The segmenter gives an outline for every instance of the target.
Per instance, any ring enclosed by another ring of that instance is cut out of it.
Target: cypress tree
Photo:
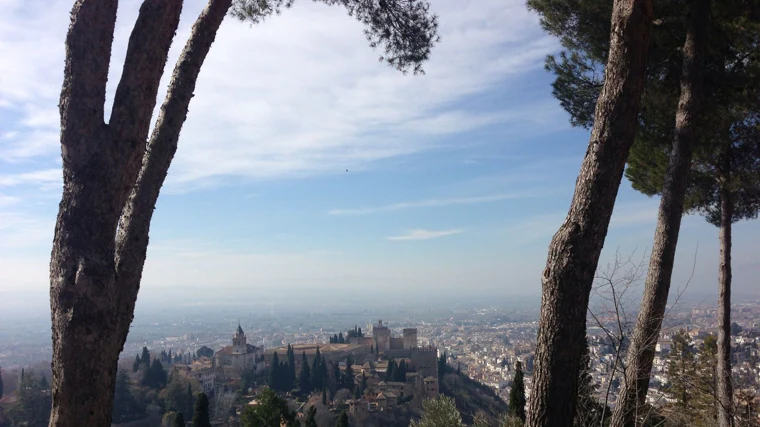
[[[185,427],[185,423],[184,418],[181,412],[177,412],[175,416],[173,424],[173,427]]]
[[[301,368],[299,372],[298,381],[299,386],[302,392],[307,394],[311,392],[312,388],[311,379],[311,370],[309,366],[308,360],[304,350],[302,357]]]
[[[336,427],[349,427],[348,414],[347,416],[346,410],[342,411],[339,417],[337,422]]]
[[[342,344],[343,343],[345,343],[345,339],[341,331],[338,336],[338,342]]]
[[[338,363],[334,363],[333,366],[333,376],[335,383],[335,390],[336,390],[342,387],[341,375]],[[331,388],[332,392],[333,388]]]
[[[366,376],[363,371],[362,373],[361,390],[362,395],[364,393],[367,388],[367,380]]]
[[[291,389],[294,385],[296,381],[295,360],[295,354],[292,346],[288,343],[288,352],[287,357],[288,361],[287,382],[287,389]]]
[[[355,387],[355,379],[354,372],[352,366],[347,363],[345,375],[345,382],[344,386],[352,391]]]
[[[116,377],[113,404],[112,418],[115,423],[120,423],[140,415],[141,409],[130,391],[130,386],[128,374],[125,370],[119,370]]]
[[[314,358],[312,365],[311,373],[312,377],[311,386],[315,389],[320,389],[324,387],[324,381],[323,366],[324,364],[322,360],[319,348],[318,346]]]
[[[150,364],[150,354],[147,348],[147,347],[144,346],[142,350],[142,352],[141,363]]]
[[[324,387],[322,390],[322,403],[323,405],[327,405],[327,397],[326,390]]]
[[[4,393],[4,386],[2,378],[2,370],[0,367],[0,399],[3,397]]]
[[[321,361],[319,365],[319,377],[322,385],[326,387],[326,383],[328,375],[327,368],[327,364],[324,358],[325,357],[321,357]]]
[[[133,364],[133,372],[137,372],[139,369],[141,362],[140,356],[136,354],[135,359],[135,360]]]
[[[515,369],[515,373],[509,396],[509,414],[518,418],[524,423],[526,417],[525,412],[526,398],[525,393],[524,378],[521,362],[517,361]]]
[[[278,379],[277,377],[279,391],[286,391],[289,389],[287,380],[289,375],[289,367],[286,362],[282,362],[278,371]]]
[[[393,380],[397,382],[404,382],[406,379],[406,374],[407,370],[405,360],[403,359],[398,363],[397,367],[394,367]]]
[[[318,425],[316,419],[317,410],[315,406],[311,406],[308,411],[304,426],[305,427],[318,427]]]
[[[208,398],[205,393],[200,393],[196,401],[192,427],[211,427],[209,413],[209,403]]]
[[[385,376],[385,381],[392,381],[394,377],[393,377],[395,369],[395,361],[392,357],[388,362],[388,363]]]
[[[270,365],[270,370],[268,379],[269,387],[275,390],[279,390],[279,371],[280,367],[279,358],[277,352],[274,352],[272,358]]]
[[[438,372],[439,378],[442,378],[445,373],[446,373],[447,365],[447,354],[444,350],[444,352],[440,357],[438,361]]]
[[[152,388],[158,389],[162,388],[166,385],[168,378],[167,372],[164,369],[163,365],[160,360],[154,359],[151,365],[149,370],[151,379],[150,383]]]
[[[195,403],[195,399],[193,395],[192,388],[190,383],[188,383],[187,388],[185,411],[185,412],[188,416],[189,417],[193,412]]]

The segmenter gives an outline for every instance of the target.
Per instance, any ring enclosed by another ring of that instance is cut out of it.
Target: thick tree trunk
[[[588,149],[582,164],[571,206],[566,219],[550,244],[547,266],[542,275],[543,294],[536,353],[535,372],[526,427],[568,427],[572,425],[575,410],[579,366],[585,338],[587,309],[590,291],[624,169],[634,137],[640,100],[645,78],[645,65],[653,12],[652,0],[615,0],[613,8],[609,57],[606,69],[606,78],[596,106],[595,120]]]
[[[103,122],[105,91],[117,5],[115,0],[79,0],[74,6],[66,44],[66,65],[60,105],[64,187],[56,227],[50,267],[53,350],[53,402],[50,427],[110,427],[117,362],[131,324],[148,241],[148,227],[159,189],[167,172],[189,104],[201,65],[232,0],[212,0],[198,19],[179,62],[147,152],[145,144],[158,87],[170,45],[177,27],[182,5],[182,0],[145,0],[130,39],[123,75],[118,86],[109,125]]]
[[[721,212],[719,237],[720,245],[719,282],[717,357],[717,377],[718,417],[719,427],[733,427],[733,389],[732,385],[730,316],[731,308],[731,282],[732,278],[731,265],[731,247],[732,243],[731,236],[733,217],[733,206],[730,189],[727,184],[730,165],[730,147],[726,154],[724,178],[720,185],[720,206]]]
[[[631,344],[628,351],[626,369],[623,384],[620,390],[610,427],[636,427],[637,408],[644,404],[648,389],[655,349],[666,308],[685,199],[692,154],[692,147],[699,107],[702,97],[702,64],[706,45],[707,23],[709,12],[709,0],[693,0],[690,22],[683,51],[683,63],[680,98],[676,115],[675,135],[665,178],[652,251],[644,293]]]

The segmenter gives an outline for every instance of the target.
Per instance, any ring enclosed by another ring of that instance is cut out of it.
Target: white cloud
[[[27,185],[34,186],[44,189],[60,189],[62,185],[62,172],[60,168],[54,169],[46,169],[29,172],[14,174],[0,175],[0,187],[7,187]]]
[[[328,214],[336,216],[355,215],[362,215],[383,212],[390,212],[417,208],[436,207],[440,207],[456,205],[466,205],[495,202],[523,198],[534,197],[544,194],[539,191],[534,192],[512,193],[505,193],[471,197],[439,199],[431,199],[418,201],[404,202],[381,206],[347,209],[334,209],[329,211]]]
[[[5,195],[1,193],[0,194],[0,207],[5,207],[17,204],[20,200],[20,198],[12,196]]]
[[[437,231],[433,231],[421,229],[417,229],[413,230],[409,230],[406,234],[398,236],[390,236],[385,238],[388,240],[426,240],[438,238],[457,234],[461,234],[464,230],[458,229]]]
[[[457,106],[457,101],[510,83],[510,78],[541,67],[545,54],[556,48],[556,42],[541,31],[535,16],[527,11],[522,1],[487,0],[463,3],[457,0],[434,1],[431,8],[440,15],[441,41],[434,51],[425,76],[404,76],[376,60],[379,52],[369,49],[362,33],[362,25],[346,15],[344,9],[301,0],[291,9],[254,27],[227,18],[204,65],[167,184],[170,192],[189,187],[213,186],[237,177],[256,179],[335,173],[346,168],[359,169],[375,161],[435,148],[442,135],[450,135],[501,122],[535,121],[547,116],[538,112],[559,109],[555,104],[524,104],[514,109],[481,111]],[[70,2],[41,3],[16,1],[0,3],[0,95],[0,106],[20,117],[13,135],[0,145],[0,160],[11,161],[59,157],[56,108],[62,77],[63,43],[69,19]],[[127,42],[140,1],[120,1],[109,85],[110,100],[120,75]],[[162,97],[174,63],[189,33],[189,28],[205,2],[187,0],[162,84]]]

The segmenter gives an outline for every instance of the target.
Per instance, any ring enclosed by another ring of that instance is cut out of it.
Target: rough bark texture
[[[613,8],[609,57],[606,69],[606,79],[596,106],[594,125],[586,155],[582,163],[569,213],[550,245],[547,264],[542,276],[542,303],[537,342],[535,371],[527,423],[527,427],[571,427],[574,418],[579,366],[585,338],[587,309],[590,291],[629,151],[634,139],[640,99],[644,84],[646,55],[648,49],[653,9],[652,0],[615,0]]]
[[[702,63],[706,47],[707,23],[709,12],[709,0],[693,0],[690,22],[683,51],[683,66],[681,78],[681,92],[676,115],[675,134],[664,183],[652,251],[644,293],[631,344],[628,351],[625,375],[610,426],[615,427],[635,427],[638,408],[645,403],[655,350],[667,304],[675,255],[682,217],[691,161],[693,140],[702,96]]]
[[[730,191],[727,187],[728,178],[727,174],[730,169],[730,147],[725,154],[727,167],[724,167],[724,175],[720,190],[720,204],[721,212],[719,238],[720,242],[719,285],[718,319],[717,358],[717,377],[718,417],[719,427],[733,427],[733,393],[731,367],[731,334],[730,330],[731,294],[731,282],[732,278],[731,265],[731,257],[733,210],[733,205]]]
[[[74,4],[66,45],[66,61],[60,105],[64,187],[56,227],[50,266],[53,355],[53,403],[50,425],[58,427],[108,427],[111,423],[112,403],[118,356],[123,347],[132,318],[148,242],[148,226],[158,193],[175,149],[200,66],[232,0],[212,0],[199,18],[178,65],[147,152],[145,142],[160,80],[178,23],[182,5],[182,0],[145,0],[130,39],[122,77],[118,86],[109,124],[104,123],[105,92],[117,6],[117,0],[79,0]]]

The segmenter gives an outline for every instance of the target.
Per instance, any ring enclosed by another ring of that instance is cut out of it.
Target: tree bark
[[[644,293],[631,344],[628,351],[626,371],[610,426],[615,427],[636,427],[637,408],[644,404],[648,390],[655,348],[666,309],[674,261],[684,207],[684,202],[691,163],[693,141],[698,118],[698,113],[703,95],[702,86],[702,66],[706,46],[709,0],[694,0],[683,51],[683,66],[681,78],[681,91],[676,117],[675,134],[664,183],[656,228]]]
[[[181,12],[182,0],[145,0],[130,38],[123,74],[118,86],[109,125],[103,122],[105,91],[117,5],[115,0],[78,0],[74,6],[66,42],[66,63],[60,105],[64,187],[55,232],[50,267],[53,352],[53,400],[50,427],[110,427],[117,362],[131,324],[148,241],[148,226],[158,193],[171,161],[164,153],[174,152],[201,65],[232,0],[212,0],[198,19],[177,67],[196,71],[175,74],[147,152],[145,144],[158,86]]]
[[[730,328],[731,320],[730,316],[731,308],[731,282],[732,278],[731,263],[731,258],[733,210],[733,202],[728,184],[730,179],[731,149],[729,144],[724,155],[723,176],[721,180],[719,192],[720,198],[720,229],[719,233],[720,247],[719,281],[718,322],[717,355],[717,375],[718,419],[720,427],[733,427],[733,396],[731,358],[731,333]]]
[[[542,303],[537,340],[535,372],[526,427],[571,427],[574,418],[579,366],[585,339],[587,309],[590,291],[624,169],[636,129],[639,104],[645,78],[645,65],[653,12],[652,0],[616,0],[613,7],[609,57],[606,69],[606,78],[596,106],[594,125],[586,154],[581,167],[569,213],[550,244],[547,265],[542,276]]]

